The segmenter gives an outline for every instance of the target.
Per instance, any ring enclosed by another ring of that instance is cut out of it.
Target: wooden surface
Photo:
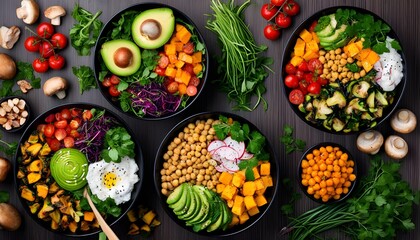
[[[261,5],[269,0],[256,0],[246,11],[246,19],[259,44],[266,44],[269,48],[267,55],[274,58],[275,62],[272,67],[275,72],[267,78],[266,85],[268,90],[265,96],[268,101],[269,109],[265,112],[260,108],[253,112],[235,112],[254,123],[265,134],[277,153],[280,167],[280,179],[289,178],[295,183],[299,153],[286,155],[279,141],[284,123],[295,127],[297,137],[306,140],[308,146],[324,141],[334,141],[347,147],[358,160],[362,172],[366,171],[368,157],[358,152],[355,146],[356,136],[339,136],[324,133],[308,126],[294,114],[283,94],[279,69],[284,47],[293,30],[305,19],[320,9],[332,6],[349,5],[365,8],[379,15],[393,27],[400,39],[407,58],[408,74],[406,91],[400,105],[413,110],[420,118],[419,83],[420,70],[418,59],[420,52],[419,44],[420,36],[420,19],[418,15],[420,8],[420,2],[416,0],[397,1],[393,0],[317,0],[297,0],[301,6],[301,13],[293,19],[293,26],[284,31],[280,40],[272,42],[265,39],[262,32],[266,22],[260,15]],[[206,239],[190,232],[175,224],[163,211],[157,200],[152,177],[154,156],[162,139],[171,128],[182,119],[194,113],[213,110],[232,111],[224,94],[218,92],[217,87],[209,82],[203,93],[190,110],[174,118],[158,122],[147,122],[126,117],[129,126],[134,130],[143,150],[145,162],[145,177],[142,191],[136,202],[145,203],[156,209],[162,222],[150,239],[182,240],[187,239]],[[67,47],[63,52],[67,61],[66,67],[60,71],[53,71],[40,75],[43,82],[54,74],[66,77],[71,83],[68,96],[63,100],[44,96],[41,90],[34,90],[25,96],[29,100],[34,114],[38,115],[56,105],[73,102],[93,102],[115,111],[102,96],[98,90],[93,90],[80,95],[76,78],[71,73],[71,66],[93,65],[93,57],[78,57],[72,47]],[[229,239],[275,239],[276,234],[287,222],[285,217],[281,215],[280,207],[288,198],[289,193],[279,187],[278,195],[272,207],[261,220],[248,230]],[[17,198],[11,173],[6,182],[0,184],[0,190],[8,190],[11,194],[11,203],[17,206],[23,217],[23,226],[17,232],[0,232],[0,239],[65,239],[65,238],[41,228],[26,214]],[[209,0],[163,0],[155,2],[167,3],[183,11],[195,21],[206,40],[211,55],[219,51],[214,34],[205,29],[206,14],[211,13]],[[404,179],[408,180],[414,189],[420,189],[420,150],[420,127],[415,132],[402,137],[408,142],[410,149],[408,156],[404,161],[401,169]],[[117,12],[136,3],[145,2],[140,0],[92,0],[86,1],[80,0],[80,5],[92,12],[103,10],[101,21],[106,22]],[[6,26],[17,25],[23,30],[25,25],[16,18],[15,11],[21,1],[15,0],[2,0],[0,11],[0,24]],[[35,58],[35,54],[26,52],[23,47],[24,39],[30,35],[29,31],[22,31],[21,38],[13,50],[0,50],[7,53],[17,60],[30,62]],[[41,9],[56,4],[63,5],[70,14],[74,6],[75,0],[60,1],[56,0],[38,0]],[[67,35],[74,22],[72,17],[68,14],[56,30]],[[297,202],[297,212],[301,213],[317,205],[302,195],[302,199]],[[127,239],[128,224],[125,219],[113,228],[122,239]],[[420,227],[409,233],[399,233],[397,239],[418,239],[420,235]],[[392,133],[387,120],[379,129],[387,136]],[[9,141],[17,141],[20,134],[4,134],[3,139]],[[416,225],[420,225],[419,207],[415,206],[413,220]],[[346,239],[340,234],[332,234],[339,239]],[[242,0],[236,0],[242,4]],[[40,20],[46,20],[43,16]],[[97,239],[96,235],[91,239]]]

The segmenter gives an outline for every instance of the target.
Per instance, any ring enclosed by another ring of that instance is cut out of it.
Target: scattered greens
[[[8,202],[10,198],[10,194],[6,191],[0,191],[0,203],[4,203]]]
[[[103,12],[99,11],[93,15],[92,13],[80,7],[78,3],[76,3],[71,15],[76,22],[70,30],[70,36],[71,44],[75,49],[80,56],[86,56],[90,55],[90,49],[94,46],[102,28],[103,24],[98,18]]]
[[[32,66],[30,63],[22,62],[20,61],[16,63],[17,71],[17,73],[14,79],[1,81],[0,93],[0,97],[5,97],[13,95],[20,94],[21,92],[20,90],[14,91],[13,92],[13,88],[16,82],[23,79],[28,81],[32,86],[35,89],[39,89],[41,85],[41,80],[39,77],[35,77]]]
[[[394,239],[397,231],[404,230],[411,230],[415,228],[412,218],[413,204],[419,204],[419,192],[414,192],[410,187],[408,183],[402,179],[399,171],[400,167],[400,163],[394,162],[385,162],[378,156],[374,156],[367,176],[363,178],[357,192],[354,197],[334,205],[325,204],[306,212],[298,217],[292,219],[291,223],[286,227],[281,230],[280,234],[286,234],[290,232],[290,239],[299,240],[307,239],[313,237],[322,232],[339,227],[343,229],[353,239],[369,240],[384,239]]]
[[[300,139],[297,139],[293,138],[293,127],[292,127],[288,125],[284,125],[283,130],[283,135],[280,139],[281,143],[285,145],[286,153],[289,154],[290,154],[296,151],[302,151],[304,150],[306,146],[306,142]]]
[[[107,162],[121,162],[121,157],[126,156],[133,158],[135,156],[134,147],[134,143],[131,139],[131,136],[124,127],[117,127],[113,128],[106,132],[105,136],[104,149],[101,153],[101,157]]]
[[[73,74],[78,78],[80,93],[82,95],[84,91],[88,91],[88,90],[97,88],[97,86],[93,70],[90,67],[86,66],[82,66],[78,67],[72,67]]]
[[[282,183],[285,190],[285,192],[286,192],[290,193],[290,197],[289,201],[285,204],[281,205],[281,211],[283,215],[290,216],[294,211],[294,203],[301,198],[301,195],[294,190],[293,185],[291,179],[287,178],[285,179],[283,179]]]
[[[267,70],[270,70],[268,66],[272,64],[273,60],[269,58],[260,55],[267,50],[266,46],[256,44],[253,36],[244,20],[243,11],[251,4],[251,0],[245,1],[241,6],[235,6],[234,0],[231,0],[227,3],[223,3],[218,0],[211,0],[211,7],[214,12],[211,16],[212,18],[208,20],[206,27],[213,32],[217,34],[221,48],[222,53],[218,58],[218,72],[222,78],[216,81],[223,92],[227,93],[228,99],[235,102],[234,109],[252,111],[256,109],[262,101],[265,111],[268,107],[266,100],[262,96],[266,91],[264,81],[268,74]],[[256,102],[251,107],[251,98],[257,96]]]
[[[0,152],[2,152],[9,157],[13,156],[15,153],[18,147],[18,143],[16,142],[14,142],[8,143],[2,140],[2,136],[0,133]]]
[[[97,196],[90,193],[90,191],[89,190],[89,194],[93,203],[94,203],[98,211],[103,214],[108,215],[108,214],[115,217],[119,217],[121,214],[121,208],[117,206],[115,202],[112,198],[108,197],[105,201],[100,200]],[[90,211],[91,209],[87,199],[83,197],[83,194],[84,188],[79,190],[72,192],[74,198],[78,200],[80,200],[80,206],[83,211]]]

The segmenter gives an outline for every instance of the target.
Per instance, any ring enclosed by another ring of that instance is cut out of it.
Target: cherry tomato
[[[48,142],[48,144],[52,151],[54,151],[54,152],[59,150],[61,148],[61,144],[60,141],[54,138],[52,139]]]
[[[183,68],[183,70],[189,73],[191,74],[189,75],[194,75],[193,66],[192,64],[186,63]]]
[[[311,32],[314,32],[314,30],[316,26],[318,23],[318,21],[316,20],[314,21],[313,21],[309,28],[310,33]]]
[[[321,86],[324,86],[328,84],[328,80],[319,76],[317,79],[317,82],[319,82]]]
[[[55,129],[54,125],[50,124],[49,124],[45,126],[44,131],[44,135],[47,137],[52,137],[54,135]]]
[[[284,4],[286,0],[271,0],[270,2],[271,4],[279,7],[283,5]]]
[[[187,95],[190,96],[195,96],[197,93],[197,88],[195,86],[191,85],[190,84],[187,88]]]
[[[304,95],[300,89],[295,89],[291,91],[289,95],[289,101],[293,104],[298,105],[302,103],[303,103],[304,99]]]
[[[49,57],[48,61],[49,67],[55,70],[58,70],[63,68],[65,64],[65,58],[62,56],[58,54],[52,55],[54,56]]]
[[[76,117],[81,116],[81,112],[82,113],[80,109],[75,108],[71,108],[73,109],[70,109],[71,115],[72,117]]]
[[[112,85],[110,81],[110,76],[107,76],[103,79],[102,84],[104,87],[110,87]]]
[[[69,125],[72,130],[77,130],[79,128],[80,124],[77,120],[74,119],[70,121]]]
[[[30,52],[38,52],[42,41],[38,37],[32,36],[31,36],[27,38],[24,43],[25,49]]]
[[[39,24],[36,30],[37,30],[38,37],[39,36],[48,39],[54,34],[54,29],[53,25],[47,22],[43,22]]]
[[[75,142],[73,137],[69,136],[68,136],[64,138],[63,141],[64,145],[66,148],[70,148],[74,147],[74,142]]]
[[[305,96],[308,92],[307,88],[309,84],[308,83],[305,79],[303,79],[299,81],[299,88]]]
[[[118,76],[114,75],[113,74],[110,78],[110,83],[113,85],[118,85],[120,82],[120,80]]]
[[[48,58],[54,55],[54,51],[53,46],[51,43],[45,41],[44,40],[40,46],[39,51],[39,52],[43,58]]]
[[[69,136],[74,137],[72,138],[77,138],[81,135],[80,134],[76,129],[72,129],[69,134]]]
[[[54,127],[58,129],[63,129],[67,127],[68,125],[68,124],[67,120],[62,120],[54,122]]]
[[[60,112],[62,117],[64,118],[62,119],[70,120],[72,118],[71,113],[69,109],[65,108],[66,109],[61,110],[61,112]]]
[[[60,141],[64,139],[67,135],[67,133],[65,129],[56,129],[54,133],[55,138]]]
[[[37,131],[41,132],[45,132],[44,131],[46,124],[39,124],[37,127]]]
[[[295,75],[287,75],[284,80],[285,85],[290,88],[297,88],[299,85],[299,80],[297,76]]]
[[[315,58],[310,60],[309,61],[308,66],[308,70],[315,73],[320,74],[322,72],[323,66],[323,65],[319,59]]]
[[[297,70],[295,74],[298,78],[300,80],[304,78],[304,73],[305,75],[304,71],[300,70]]]
[[[59,112],[55,114],[55,118],[57,122],[58,121],[64,120],[64,119],[61,114],[60,112]]]
[[[42,58],[37,58],[33,61],[32,66],[34,70],[35,71],[39,73],[43,73],[47,71],[48,71],[49,67],[48,61]]]
[[[298,66],[298,69],[302,71],[307,72],[308,70],[308,63],[306,61],[302,61]]]
[[[113,97],[117,97],[121,94],[118,90],[116,85],[111,85],[113,86],[110,86],[108,90],[110,95]]]
[[[50,40],[54,47],[58,49],[62,49],[66,47],[68,43],[67,37],[64,34],[60,33],[54,33],[56,34],[52,35],[51,40]]]
[[[288,1],[283,8],[284,12],[288,15],[290,16],[294,16],[298,14],[300,10],[300,5],[296,2],[292,0],[288,0]]]
[[[192,76],[189,82],[189,86],[190,85],[197,87],[200,83],[200,79],[198,77],[194,76]]]
[[[165,69],[169,64],[169,60],[168,56],[167,56],[164,54],[160,54],[160,57],[158,61],[158,66],[161,68]]]
[[[283,28],[287,28],[291,25],[292,21],[291,17],[286,15],[285,13],[281,12],[275,17],[275,22],[277,26]]]
[[[160,76],[165,76],[165,69],[158,66],[156,66],[155,70],[156,74],[158,74]]]
[[[185,52],[187,54],[192,55],[194,53],[194,49],[195,47],[193,42],[190,41],[184,45],[183,48],[183,52]]]
[[[51,122],[55,121],[55,114],[51,114],[47,116],[44,121],[47,123],[53,123]]]
[[[276,14],[278,12],[278,8],[275,6],[271,4],[263,4],[260,12],[262,17],[267,20],[269,20],[273,18]]]
[[[87,110],[83,111],[82,117],[84,121],[89,121],[93,116],[91,111],[90,110]]]
[[[280,28],[279,30],[275,25],[269,24],[264,28],[264,35],[267,39],[271,40],[275,40],[279,38],[281,34]]]
[[[305,73],[305,74],[304,78],[308,85],[313,82],[314,82],[314,77],[312,73]]]
[[[167,91],[172,94],[176,93],[178,90],[178,83],[174,81],[170,83],[169,83],[167,87]]]
[[[313,82],[309,84],[307,88],[308,92],[313,94],[318,95],[321,91],[321,85],[317,82]]]
[[[292,65],[294,64],[289,63],[287,64],[286,64],[285,68],[285,72],[288,74],[295,74],[296,72],[296,67]]]

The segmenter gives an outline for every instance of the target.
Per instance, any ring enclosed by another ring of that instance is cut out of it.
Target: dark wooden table
[[[306,140],[308,146],[324,141],[333,141],[346,146],[354,155],[361,166],[362,172],[368,168],[368,156],[358,152],[355,145],[356,135],[342,136],[328,134],[310,127],[297,117],[290,107],[281,89],[280,66],[284,47],[294,28],[311,15],[321,9],[332,6],[349,5],[368,9],[380,16],[391,25],[399,37],[406,54],[408,72],[407,87],[399,107],[410,108],[420,117],[420,109],[418,97],[420,92],[418,79],[420,72],[418,57],[420,53],[419,43],[420,37],[420,20],[419,16],[420,2],[416,0],[397,1],[393,0],[317,0],[298,0],[301,6],[301,13],[294,18],[291,28],[283,31],[281,39],[277,41],[269,41],[265,39],[262,32],[266,22],[260,15],[261,5],[269,0],[257,0],[246,11],[246,19],[259,44],[266,44],[269,48],[267,55],[274,58],[273,72],[266,80],[267,91],[265,95],[269,106],[268,111],[263,111],[261,107],[253,112],[236,112],[258,126],[274,147],[278,155],[281,179],[290,178],[295,182],[297,165],[300,153],[286,155],[279,141],[284,123],[296,127],[296,137]],[[133,129],[143,150],[145,162],[145,175],[142,191],[136,202],[146,203],[157,210],[162,225],[156,229],[151,239],[168,239],[172,240],[193,239],[206,239],[190,232],[175,224],[165,213],[157,200],[157,195],[154,189],[152,176],[154,157],[160,143],[168,131],[181,120],[194,113],[214,110],[231,111],[231,107],[224,94],[218,92],[217,87],[210,83],[191,109],[176,117],[158,122],[148,122],[126,117],[129,127]],[[41,74],[42,82],[54,75],[66,77],[71,83],[68,95],[64,100],[47,97],[39,90],[33,90],[25,96],[29,101],[35,116],[57,105],[74,102],[92,102],[116,111],[102,96],[98,90],[92,90],[80,95],[76,78],[71,73],[71,66],[93,65],[93,57],[79,57],[71,46],[62,51],[68,63],[63,70]],[[275,239],[276,234],[288,221],[281,213],[280,206],[288,199],[289,193],[280,187],[275,202],[265,216],[250,229],[229,239],[252,239],[257,240]],[[66,239],[40,227],[24,211],[17,197],[12,174],[10,174],[6,182],[0,184],[0,190],[8,190],[11,195],[11,201],[21,212],[23,219],[23,226],[16,232],[0,232],[0,239]],[[219,51],[215,35],[205,28],[207,14],[211,13],[209,0],[162,0],[156,1],[172,5],[184,12],[195,21],[205,38],[211,55]],[[24,39],[30,35],[22,21],[16,18],[15,11],[21,1],[13,0],[2,0],[0,11],[0,24],[6,26],[17,25],[23,30],[20,40],[12,50],[0,49],[17,60],[30,62],[35,58],[35,54],[26,52],[23,47]],[[415,132],[404,136],[410,147],[409,153],[402,165],[401,171],[404,178],[411,183],[412,188],[420,189],[420,150],[420,127]],[[131,5],[146,1],[126,0],[91,0],[89,1],[79,1],[81,6],[93,12],[102,11],[101,21],[106,22],[117,12]],[[69,14],[63,18],[62,25],[55,29],[67,35],[74,22],[70,14],[76,1],[38,0],[41,9],[57,4],[66,8]],[[302,199],[298,201],[296,211],[300,213],[317,205],[302,195]],[[125,218],[113,228],[123,240],[127,238],[128,224]],[[397,239],[418,239],[420,235],[420,227],[408,233],[399,233]],[[386,136],[392,133],[388,121],[378,128]],[[20,134],[2,134],[5,141],[18,141]],[[420,224],[419,206],[415,206],[413,220],[416,225]],[[332,233],[334,238],[345,239],[344,235]],[[47,20],[42,16],[41,21]],[[238,4],[244,2],[237,0]],[[97,239],[96,235],[91,239]]]

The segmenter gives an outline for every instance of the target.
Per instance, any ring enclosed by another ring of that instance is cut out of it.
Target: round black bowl
[[[8,100],[12,100],[16,98],[17,99],[26,101],[25,102],[25,106],[23,110],[20,111],[25,111],[28,113],[28,114],[24,123],[18,127],[13,127],[9,130],[6,130],[1,124],[0,126],[1,130],[7,133],[11,133],[20,132],[24,130],[29,124],[32,116],[30,106],[27,100],[24,98],[20,96],[9,96],[4,98],[3,97],[0,101],[0,105],[1,104],[4,102],[8,103]],[[7,118],[7,115],[3,116],[0,116],[1,117]],[[22,112],[19,112],[19,113],[20,114]]]
[[[339,144],[330,142],[323,142],[313,146],[306,150],[304,154],[302,156],[299,162],[298,169],[298,183],[301,189],[305,194],[307,197],[314,201],[318,203],[327,204],[340,202],[348,198],[352,193],[354,189],[357,184],[358,179],[357,162],[348,150]],[[350,187],[348,193],[344,194],[342,194],[340,198],[336,200],[332,198],[327,201],[328,202],[324,202],[320,199],[317,199],[312,195],[307,192],[307,187],[302,184],[302,169],[301,165],[303,160],[306,159],[306,155],[310,153],[312,153],[313,150],[318,149],[322,147],[327,147],[325,146],[339,147],[342,152],[348,154],[348,160],[353,160],[354,164],[353,169],[353,174],[357,175],[356,176],[356,179],[352,182]]]
[[[23,134],[19,142],[19,146],[26,141],[33,131],[37,130],[37,126],[40,124],[45,123],[44,119],[52,113],[55,113],[63,109],[77,107],[75,108],[87,109],[91,109],[93,108],[101,110],[105,110],[108,115],[114,118],[126,128],[135,144],[135,154],[136,152],[135,160],[139,169],[137,173],[139,180],[134,186],[134,188],[131,194],[131,200],[120,205],[121,209],[121,215],[116,218],[111,216],[105,221],[111,226],[118,222],[129,210],[133,205],[142,187],[144,166],[142,151],[133,131],[130,129],[121,116],[101,106],[88,103],[70,103],[68,104],[64,104],[53,108],[43,113],[33,120]],[[80,231],[73,233],[68,230],[64,231],[57,231],[50,229],[51,221],[44,221],[38,218],[36,214],[31,214],[27,201],[20,196],[19,187],[22,183],[17,177],[18,170],[21,164],[19,164],[22,155],[19,147],[17,148],[14,159],[14,180],[18,197],[26,213],[36,222],[42,227],[52,232],[69,237],[77,237],[77,238],[94,235],[100,232],[100,228],[98,228],[84,232]],[[42,200],[41,202],[40,201],[42,207]]]
[[[395,95],[393,103],[384,108],[382,117],[376,119],[376,126],[368,127],[361,127],[356,131],[345,132],[341,131],[337,132],[332,129],[330,130],[324,127],[321,122],[314,122],[306,120],[305,114],[298,109],[298,106],[291,103],[288,98],[292,89],[285,86],[284,80],[287,75],[285,68],[291,57],[297,38],[299,38],[299,33],[304,29],[308,29],[313,22],[323,16],[334,13],[340,8],[343,9],[351,9],[364,14],[369,14],[373,16],[375,20],[380,20],[388,25],[387,22],[375,14],[365,9],[351,6],[336,6],[320,10],[302,22],[294,31],[288,41],[283,53],[281,68],[282,69],[281,74],[283,93],[293,110],[299,117],[301,119],[310,126],[322,131],[329,133],[345,135],[348,134],[354,134],[368,130],[378,126],[388,118],[397,107],[403,95],[407,79],[407,62],[405,56],[404,51],[399,51],[403,61],[403,73],[404,75],[401,81],[394,91]],[[392,28],[388,35],[401,43],[398,37]]]
[[[178,219],[166,202],[167,197],[161,193],[161,178],[160,171],[163,166],[163,156],[169,144],[189,123],[193,123],[197,120],[205,120],[211,118],[215,120],[219,119],[220,115],[231,118],[235,121],[237,121],[243,124],[248,124],[251,131],[255,130],[260,132],[256,126],[244,118],[235,114],[223,112],[207,112],[203,113],[199,113],[186,118],[171,129],[162,142],[156,155],[154,169],[154,178],[155,188],[160,199],[161,204],[163,208],[173,221],[187,230],[203,236],[218,237],[224,237],[233,235],[239,233],[248,229],[261,219],[268,210],[273,202],[275,198],[278,186],[278,182],[279,178],[278,174],[279,172],[276,154],[267,140],[265,147],[270,156],[271,170],[271,175],[273,179],[273,187],[267,188],[267,189],[264,195],[266,198],[268,203],[266,205],[259,207],[260,213],[251,217],[248,221],[243,224],[235,226],[224,231],[206,232],[205,230],[198,232],[194,232],[192,228],[185,225],[184,221]]]
[[[174,116],[188,109],[199,96],[203,90],[207,80],[209,68],[209,56],[205,41],[196,24],[184,13],[180,10],[168,5],[159,3],[141,3],[129,7],[119,12],[108,21],[103,28],[99,36],[95,47],[94,58],[94,69],[95,77],[101,93],[107,101],[117,109],[123,113],[135,118],[145,120],[163,120]],[[142,11],[155,8],[161,8],[163,7],[169,8],[173,11],[175,18],[180,20],[193,26],[200,42],[204,44],[205,52],[203,56],[204,71],[200,83],[197,87],[198,91],[196,95],[188,99],[184,107],[174,112],[157,117],[148,116],[140,117],[131,112],[124,112],[121,107],[119,101],[110,95],[106,87],[102,86],[102,82],[99,78],[99,74],[101,71],[101,67],[102,59],[100,53],[101,46],[105,41],[105,37],[112,31],[114,22],[118,21],[122,14],[128,11]]]

